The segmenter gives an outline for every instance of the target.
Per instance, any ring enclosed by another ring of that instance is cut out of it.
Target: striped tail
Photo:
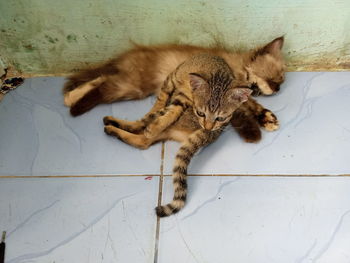
[[[165,217],[177,213],[180,209],[184,207],[186,199],[187,191],[187,168],[194,154],[203,146],[207,144],[208,140],[208,132],[204,130],[199,130],[191,135],[181,146],[175,158],[175,164],[173,170],[173,174],[174,196],[172,202],[164,206],[160,206],[156,207],[156,214],[160,217]]]

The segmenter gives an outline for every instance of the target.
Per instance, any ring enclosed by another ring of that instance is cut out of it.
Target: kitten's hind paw
[[[258,117],[258,121],[261,127],[265,129],[267,131],[274,131],[278,129],[279,129],[279,122],[276,116],[269,110],[265,109]]]
[[[114,126],[110,125],[108,125],[104,127],[104,131],[107,135],[116,136],[116,134],[113,130]]]
[[[115,121],[115,119],[111,116],[105,116],[103,119],[104,126],[105,125],[111,125],[115,127],[119,127],[119,125],[117,121]]]

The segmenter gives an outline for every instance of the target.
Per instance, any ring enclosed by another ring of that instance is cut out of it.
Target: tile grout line
[[[37,175],[33,175],[35,176],[30,175],[26,176],[27,175],[0,175],[0,178],[105,178],[124,177],[139,177],[160,176],[156,174],[121,174],[109,175],[105,175],[101,174],[103,175],[41,175],[43,176]]]
[[[123,174],[117,175],[55,175],[35,176],[27,175],[29,176],[5,175],[0,175],[0,179],[13,178],[17,179],[22,178],[79,178],[104,178],[127,177],[140,177],[157,176],[162,177],[169,176],[173,176],[170,174],[164,174],[162,170],[162,175],[148,174],[132,174],[121,175]],[[252,177],[349,177],[350,174],[188,174],[188,176],[204,176],[208,177],[219,176],[223,177],[227,176],[227,177],[231,176]],[[163,163],[161,163],[161,169],[163,169]]]
[[[158,200],[157,204],[158,206],[161,205],[162,199],[163,182],[164,162],[164,158],[165,146],[164,142],[162,142],[161,153],[161,159],[160,172],[159,181],[158,196]],[[158,261],[158,252],[159,244],[160,224],[160,218],[161,217],[157,216],[156,227],[155,239],[154,256],[154,263],[157,263]]]

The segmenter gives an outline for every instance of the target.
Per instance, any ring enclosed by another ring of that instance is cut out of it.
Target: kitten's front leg
[[[164,112],[164,115],[158,115],[158,117],[147,126],[144,131],[144,135],[148,138],[152,138],[158,135],[162,132],[177,120],[183,112],[183,108],[181,106],[171,105],[169,106],[168,106]]]
[[[135,121],[128,121],[116,118],[112,116],[105,116],[103,119],[104,124],[107,125],[111,125],[115,127],[123,129],[123,130],[128,131],[134,133],[139,133],[144,132],[144,130],[147,126],[147,125],[153,121],[159,117],[157,116],[161,116],[165,114],[165,109],[162,109],[157,112],[147,113],[143,119]]]
[[[269,110],[264,108],[261,113],[257,116],[257,119],[261,127],[268,131],[274,131],[278,129],[279,129],[279,122],[277,118],[273,112]]]
[[[169,106],[164,109],[159,111],[156,118],[149,124],[147,126],[144,131],[145,136],[148,138],[152,138],[157,136],[161,133],[176,121],[178,120],[181,115],[188,106],[190,103],[188,99],[183,95],[179,95],[174,98],[174,99]]]
[[[278,129],[279,129],[279,122],[275,114],[274,114],[269,110],[265,108],[255,100],[251,98],[249,98],[248,102],[247,100],[247,105],[254,115],[256,119],[261,127],[268,131],[274,131]]]
[[[261,132],[258,121],[256,119],[254,115],[251,111],[249,107],[248,107],[244,104],[242,104],[233,114],[232,118],[231,119],[231,124],[233,127],[244,140],[249,143],[256,143],[260,141],[261,139]]]
[[[171,97],[173,93],[176,88],[175,83],[176,82],[174,72],[171,72],[163,83],[163,85],[160,91],[157,96],[157,99],[155,103],[151,109],[147,114],[145,117],[149,115],[159,111],[163,109],[168,105],[170,97]]]

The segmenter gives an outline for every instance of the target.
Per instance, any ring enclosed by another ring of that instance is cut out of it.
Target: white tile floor
[[[281,128],[277,131],[269,133],[264,131],[262,142],[255,144],[248,144],[241,140],[232,129],[228,129],[216,142],[200,153],[192,163],[190,174],[284,174],[300,175],[311,174],[329,174],[336,175],[350,173],[350,165],[348,157],[348,150],[350,146],[350,119],[348,115],[350,111],[350,72],[341,73],[288,73],[281,92],[272,97],[257,98],[263,105],[275,112],[280,121]],[[171,174],[174,156],[179,146],[175,143],[171,142],[166,144],[165,167],[165,174]]]
[[[154,255],[156,222],[153,210],[157,203],[158,195],[158,177],[145,181],[143,177],[117,177],[115,178],[49,178],[1,179],[0,190],[0,212],[1,218],[0,225],[1,229],[7,230],[7,238],[6,263],[25,262],[152,262]]]
[[[153,209],[158,201],[160,186],[163,190],[162,203],[170,201],[172,194],[171,178],[160,174],[170,174],[174,155],[178,147],[177,143],[165,143],[163,162],[161,158],[161,145],[156,145],[145,151],[134,149],[103,133],[102,117],[110,114],[135,120],[152,105],[153,99],[99,106],[81,117],[71,118],[62,103],[61,89],[63,78],[35,78],[26,80],[25,84],[8,94],[0,104],[0,190],[0,230],[8,231],[6,263],[53,262],[157,262],[161,263],[184,262],[245,262],[250,263],[283,262],[350,262],[350,177],[319,177],[315,175],[335,175],[350,174],[348,151],[350,147],[350,121],[348,117],[350,110],[350,73],[288,73],[286,82],[278,95],[259,99],[266,107],[275,111],[281,123],[281,130],[271,133],[264,132],[262,141],[258,144],[245,144],[230,128],[218,140],[195,157],[189,170],[189,187],[189,200],[184,210],[174,216],[157,221]],[[237,176],[258,174],[283,175],[314,175],[309,177],[277,177]],[[83,177],[96,175],[101,176],[112,175],[116,177]],[[202,176],[210,174],[226,176]],[[42,175],[49,178],[35,178]],[[67,175],[73,178],[58,177]]]
[[[124,118],[135,119],[142,116],[144,111],[152,106],[152,98],[143,101],[122,103],[100,106],[80,117],[76,118],[71,117],[67,108],[63,105],[62,92],[63,78],[33,78],[25,81],[23,85],[6,96],[0,104],[0,143],[1,147],[0,154],[0,175],[7,175],[39,176],[62,175],[92,175],[121,174],[125,175],[132,174],[160,174],[161,146],[157,144],[146,151],[136,150],[103,133],[102,117],[106,115],[118,115]]]

